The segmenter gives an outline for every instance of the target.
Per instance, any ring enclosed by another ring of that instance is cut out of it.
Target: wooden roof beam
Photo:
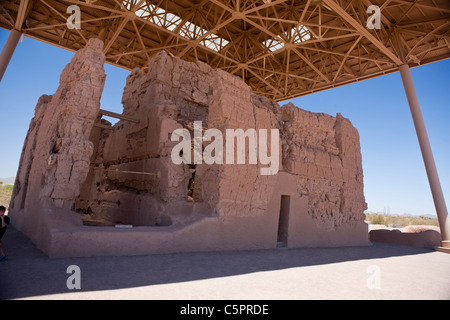
[[[384,54],[388,57],[395,63],[399,66],[403,64],[402,60],[398,57],[383,44],[375,37],[370,33],[366,27],[362,25],[351,16],[338,4],[333,0],[324,0],[322,1],[347,22],[355,28],[360,34],[366,38],[380,50]]]

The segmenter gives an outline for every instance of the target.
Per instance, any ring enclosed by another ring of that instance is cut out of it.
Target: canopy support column
[[[438,174],[435,163],[425,125],[416,93],[408,64],[400,65],[400,72],[413,119],[423,158],[436,210],[440,227],[442,240],[442,246],[446,248],[450,248],[450,221]]]
[[[12,29],[0,55],[0,81],[1,81],[4,74],[12,56],[18,43],[22,33],[14,29]]]

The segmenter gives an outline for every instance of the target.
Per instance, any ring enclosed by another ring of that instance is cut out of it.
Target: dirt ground
[[[261,300],[338,299],[450,299],[450,255],[429,249],[375,242],[372,246],[360,247],[283,249],[225,252],[205,252],[138,256],[50,259],[37,249],[29,239],[12,227],[8,227],[3,243],[8,259],[0,263],[0,299],[125,299],[174,300],[257,299]],[[67,269],[75,264],[80,270],[80,289],[69,289],[67,285],[72,275]]]

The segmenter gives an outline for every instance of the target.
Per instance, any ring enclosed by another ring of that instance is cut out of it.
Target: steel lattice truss
[[[0,2],[0,27],[19,30],[30,37],[74,51],[83,47],[90,37],[101,38],[105,42],[104,51],[109,63],[131,70],[136,67],[145,68],[153,55],[162,50],[188,61],[202,60],[214,68],[221,69],[243,78],[257,94],[279,101],[398,71],[400,65],[407,63],[412,67],[444,59],[450,57],[450,1],[446,0],[302,0],[298,1],[282,0],[256,0],[246,1],[232,0],[192,1],[100,0],[74,1],[52,0],[13,0]],[[69,5],[78,5],[81,15],[81,29],[68,29],[67,22],[70,15],[67,11]],[[374,11],[366,11],[370,5],[377,5],[381,12],[379,29],[367,28],[367,21],[374,18]]]

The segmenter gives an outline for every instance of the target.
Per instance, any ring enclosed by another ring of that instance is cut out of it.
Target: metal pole
[[[21,36],[21,32],[17,31],[18,30],[12,29],[7,40],[0,55],[0,81],[1,81],[4,74],[11,58],[18,43]]]
[[[433,198],[437,214],[441,232],[442,240],[442,245],[445,247],[449,247],[450,241],[450,221],[438,174],[435,163],[425,125],[416,93],[409,68],[408,64],[400,65],[400,72],[413,119],[426,170]]]

